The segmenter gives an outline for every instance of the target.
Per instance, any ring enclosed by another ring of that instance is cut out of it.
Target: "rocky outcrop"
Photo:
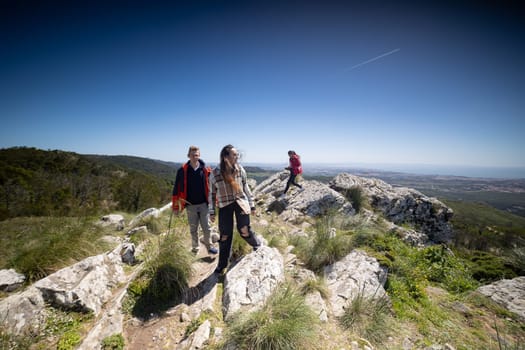
[[[525,322],[525,276],[521,276],[513,279],[506,279],[495,282],[491,284],[480,287],[476,290],[480,293],[490,298],[495,302],[517,315]]]
[[[278,213],[283,220],[291,222],[302,216],[317,217],[327,213],[329,211],[337,211],[347,215],[354,215],[355,211],[351,204],[339,193],[333,190],[326,185],[316,181],[302,181],[303,190],[301,191],[294,187],[289,190],[286,197],[281,197],[282,192],[285,188],[289,173],[284,171],[274,175],[257,185],[254,191],[258,205],[263,207],[264,210]]]
[[[34,287],[40,290],[46,302],[61,308],[84,312],[93,312],[96,316],[101,309],[102,305],[112,296],[111,290],[124,280],[125,276],[122,266],[119,251],[106,254],[102,254],[87,258],[69,267],[63,269],[35,283]]]
[[[93,312],[96,316],[101,311],[102,307],[113,295],[112,290],[118,285],[124,281],[125,277],[119,252],[121,247],[117,247],[114,251],[87,258],[69,267],[60,270],[38,281],[24,291],[12,295],[0,301],[0,318],[8,329],[15,334],[20,334],[26,331],[37,331],[46,317],[46,304],[66,310],[71,310],[83,312]]]
[[[281,196],[288,179],[288,172],[284,171],[275,174],[256,186],[254,190],[258,205],[265,211],[277,213],[282,220],[296,224],[301,222],[301,218],[321,216],[332,210],[350,216],[355,215],[355,208],[349,195],[350,190],[359,188],[364,199],[372,208],[376,212],[380,212],[389,222],[391,231],[396,232],[407,242],[415,246],[422,246],[431,242],[436,243],[449,242],[453,237],[453,231],[449,221],[453,215],[453,211],[435,198],[428,197],[413,189],[405,188],[396,188],[379,179],[358,177],[347,173],[338,174],[328,185],[315,181],[302,181],[303,191],[292,186],[286,196]],[[415,228],[409,229],[399,225],[407,223]]]
[[[262,306],[278,284],[284,280],[284,265],[282,256],[275,248],[271,248],[266,246],[261,246],[257,251],[246,256],[227,272],[224,279],[223,308],[224,318],[228,319],[236,312],[241,310],[246,311],[252,311]]]
[[[382,212],[387,219],[395,224],[409,223],[415,225],[416,228],[427,236],[429,240],[436,243],[449,242],[453,237],[453,232],[449,221],[453,215],[453,211],[438,200],[434,198],[428,197],[413,189],[405,188],[395,188],[383,181],[378,179],[360,177],[346,173],[343,173],[336,176],[329,184],[332,189],[342,193],[354,188],[358,188],[362,190],[363,194],[374,209]]]

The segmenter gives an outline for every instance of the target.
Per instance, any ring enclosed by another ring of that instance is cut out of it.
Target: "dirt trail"
[[[136,318],[132,318],[125,321],[124,326],[124,333],[126,349],[133,350],[146,350],[175,349],[177,345],[184,339],[185,328],[192,322],[188,319],[182,319],[181,315],[189,310],[186,305],[190,305],[201,298],[204,295],[216,284],[217,280],[213,273],[217,263],[218,255],[213,255],[209,256],[205,248],[201,246],[201,248],[192,266],[194,271],[189,284],[189,290],[185,299],[185,304],[180,304],[169,309],[161,316],[156,316],[147,321],[143,322]]]

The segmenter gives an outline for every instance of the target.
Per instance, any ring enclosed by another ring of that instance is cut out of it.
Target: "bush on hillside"
[[[477,283],[472,277],[472,275],[465,261],[455,255],[452,251],[442,245],[440,246],[430,246],[418,252],[418,264],[425,273],[428,280],[434,282],[441,284],[447,290],[454,293],[459,293],[477,288]]]
[[[460,253],[462,258],[468,261],[468,265],[474,279],[482,283],[490,283],[502,279],[509,278],[513,278],[517,276],[513,269],[511,268],[507,258],[499,257],[491,253],[479,251],[475,251],[461,250]]]

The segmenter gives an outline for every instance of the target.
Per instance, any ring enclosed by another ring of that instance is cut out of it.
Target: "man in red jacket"
[[[195,146],[190,146],[188,153],[189,161],[182,166],[177,172],[175,184],[173,189],[172,204],[172,208],[175,214],[178,214],[186,208],[192,241],[192,252],[197,253],[199,250],[199,242],[198,229],[199,223],[202,229],[204,241],[203,242],[210,254],[217,254],[217,250],[213,245],[210,234],[210,229],[208,209],[208,203],[209,185],[208,180],[211,169],[205,165],[204,161],[200,159],[200,149]]]

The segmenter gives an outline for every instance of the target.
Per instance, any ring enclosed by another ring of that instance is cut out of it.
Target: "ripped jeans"
[[[235,202],[225,207],[221,208],[220,207],[218,212],[219,220],[219,231],[220,235],[219,246],[220,249],[219,254],[219,260],[217,268],[222,270],[227,267],[229,258],[230,258],[233,239],[234,215],[237,223],[237,230],[243,239],[249,244],[256,249],[260,244],[250,226],[250,216],[246,214],[243,214],[242,210],[238,204]]]

